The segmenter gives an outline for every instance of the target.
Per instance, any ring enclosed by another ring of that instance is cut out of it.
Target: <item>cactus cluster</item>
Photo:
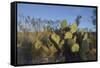
[[[78,61],[84,61],[89,60],[90,55],[94,55],[90,52],[93,51],[95,53],[97,53],[92,50],[95,50],[96,52],[95,48],[90,49],[90,45],[89,44],[91,43],[91,39],[88,35],[89,33],[84,31],[80,31],[78,30],[78,26],[77,22],[74,23],[70,25],[69,26],[66,20],[63,20],[60,25],[60,28],[57,30],[53,30],[53,32],[50,28],[48,31],[45,32],[48,33],[42,36],[40,34],[39,38],[38,36],[34,42],[32,42],[32,49],[33,63],[47,63],[51,62],[49,63],[54,62],[63,62]]]

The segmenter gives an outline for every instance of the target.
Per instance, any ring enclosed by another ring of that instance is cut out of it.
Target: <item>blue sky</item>
[[[19,15],[21,13],[25,16],[30,16],[36,18],[48,19],[48,20],[52,19],[50,20],[62,20],[66,19],[68,23],[69,24],[70,24],[74,23],[76,18],[78,15],[82,15],[82,19],[79,21],[81,22],[79,26],[79,28],[88,28],[93,29],[93,26],[91,22],[87,20],[91,17],[89,16],[92,16],[92,11],[96,8],[85,7],[81,7],[67,6],[57,6],[47,5],[43,5],[29,4],[23,4],[19,3],[17,7],[19,7],[17,9],[19,10],[17,10]]]

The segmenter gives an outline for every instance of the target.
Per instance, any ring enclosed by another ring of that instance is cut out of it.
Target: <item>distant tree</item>
[[[77,27],[80,23],[80,19],[83,17],[79,15],[76,17],[76,19]]]

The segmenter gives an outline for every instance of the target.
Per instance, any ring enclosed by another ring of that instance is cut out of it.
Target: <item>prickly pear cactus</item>
[[[77,25],[78,24],[74,23],[70,26],[70,30],[73,34],[74,33],[77,31]]]
[[[54,34],[51,35],[51,38],[58,44],[60,40],[60,36],[54,33]]]
[[[87,39],[88,39],[88,36],[86,32],[84,35],[84,37],[81,44],[80,51],[80,55],[82,60],[87,60],[87,54],[89,50],[89,43]]]
[[[42,42],[38,40],[35,42],[35,47],[36,49],[40,49],[42,44]]]
[[[71,50],[74,54],[74,52],[78,52],[80,47],[79,48],[79,44],[75,43],[74,43],[71,48]]]
[[[65,39],[71,39],[73,35],[72,34],[71,32],[66,32],[64,38]]]
[[[67,21],[65,20],[64,19],[61,23],[61,28],[63,29],[67,27]]]

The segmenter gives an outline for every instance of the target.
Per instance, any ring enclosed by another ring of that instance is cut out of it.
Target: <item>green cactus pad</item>
[[[36,41],[35,46],[36,49],[40,49],[42,44],[41,41],[37,40],[39,41]]]
[[[77,43],[74,43],[72,46],[71,50],[73,51],[71,52],[78,52],[80,47],[79,46]]]
[[[73,35],[72,34],[71,32],[66,32],[65,35],[65,37],[63,38],[67,39],[71,39]]]
[[[67,21],[65,20],[64,19],[61,23],[61,28],[63,29],[67,27]]]
[[[78,24],[74,23],[70,26],[70,30],[73,34],[74,33],[77,31],[77,25]]]
[[[60,39],[59,35],[58,35],[54,33],[54,34],[51,35],[51,38],[58,44],[60,40]]]

